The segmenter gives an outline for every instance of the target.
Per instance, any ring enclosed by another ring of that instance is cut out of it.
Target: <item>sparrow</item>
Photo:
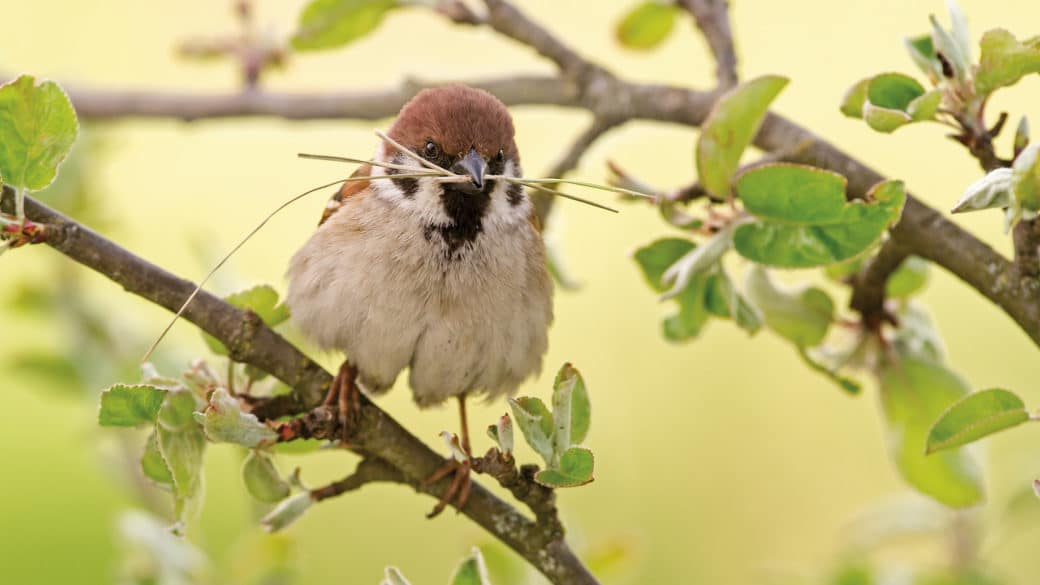
[[[524,380],[540,371],[552,317],[552,283],[547,267],[545,250],[534,208],[523,187],[488,175],[521,177],[521,168],[512,119],[504,104],[488,92],[457,84],[424,90],[405,104],[386,134],[411,154],[386,141],[377,148],[373,161],[419,168],[415,155],[465,178],[460,182],[444,182],[437,177],[393,178],[411,171],[364,164],[355,176],[389,176],[385,179],[344,183],[328,203],[317,230],[289,262],[287,303],[295,326],[321,349],[343,351],[347,356],[326,397],[325,405],[337,403],[343,425],[359,406],[359,390],[375,396],[389,389],[406,366],[414,400],[420,408],[439,405],[454,397],[458,400],[462,450],[470,454],[466,397],[483,395],[490,399],[514,393]],[[469,464],[450,460],[427,480],[434,481],[454,473],[452,482],[430,517],[442,511],[453,499],[460,510],[469,492]]]

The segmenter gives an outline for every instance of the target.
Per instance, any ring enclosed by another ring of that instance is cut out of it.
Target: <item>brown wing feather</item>
[[[326,205],[318,225],[320,226],[326,222],[333,214],[341,208],[343,203],[346,199],[363,191],[370,185],[370,181],[353,181],[343,183]],[[369,176],[372,171],[371,165],[366,164],[359,167],[350,177]]]

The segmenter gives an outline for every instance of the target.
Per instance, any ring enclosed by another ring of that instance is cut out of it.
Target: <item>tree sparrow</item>
[[[552,283],[547,270],[544,246],[532,204],[522,186],[484,177],[488,175],[521,176],[520,163],[510,114],[502,102],[485,91],[457,85],[423,90],[403,107],[387,135],[397,143],[441,167],[469,178],[466,182],[445,182],[436,177],[396,178],[344,183],[330,202],[315,233],[293,257],[288,270],[288,302],[295,325],[322,348],[345,351],[347,357],[329,391],[325,404],[338,403],[344,427],[358,403],[358,387],[375,395],[389,389],[403,368],[410,367],[409,383],[419,407],[438,405],[452,397],[458,397],[463,451],[470,452],[465,406],[465,397],[484,393],[489,399],[513,393],[522,381],[539,371],[547,345],[547,329],[552,319]],[[469,491],[469,464],[447,464],[431,480],[455,473],[451,486],[430,516],[440,512],[453,498],[460,509]],[[412,156],[386,142],[377,149],[374,161],[418,167]],[[406,174],[410,172],[367,165],[357,171],[368,176]]]

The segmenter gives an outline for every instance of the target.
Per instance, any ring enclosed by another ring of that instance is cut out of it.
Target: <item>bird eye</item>
[[[425,145],[423,153],[426,158],[431,159],[437,157],[440,153],[440,149],[438,145],[432,140],[428,140]]]

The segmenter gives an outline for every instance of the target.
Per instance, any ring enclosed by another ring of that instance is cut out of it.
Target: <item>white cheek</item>
[[[381,198],[392,202],[400,209],[415,217],[422,224],[445,224],[449,222],[449,218],[445,213],[439,198],[440,186],[435,183],[435,178],[418,178],[419,186],[414,194],[408,195],[390,179],[380,179],[372,182],[374,192]],[[401,162],[395,161],[387,161],[384,148],[380,146],[377,151],[375,160],[390,162],[419,167],[418,163],[409,159]],[[387,176],[387,169],[383,167],[373,167],[372,176]]]
[[[486,221],[507,225],[515,225],[519,223],[528,221],[532,210],[532,204],[526,195],[522,198],[521,202],[515,205],[509,202],[508,193],[507,193],[510,183],[500,180],[492,192],[490,206],[487,214]],[[506,176],[517,177],[521,175],[519,170],[513,161],[508,161],[502,174]]]

